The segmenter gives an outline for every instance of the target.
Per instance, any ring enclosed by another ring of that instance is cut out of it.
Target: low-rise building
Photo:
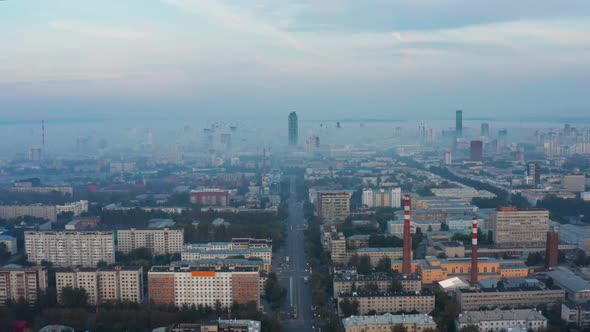
[[[579,303],[584,303],[590,301],[590,283],[565,267],[560,266],[551,271],[545,273],[552,278],[555,284],[562,288],[566,291],[566,299],[572,302]]]
[[[38,298],[38,294],[40,290],[45,291],[48,285],[48,274],[46,268],[41,266],[31,267],[23,267],[15,265],[7,265],[0,268],[0,304],[5,304],[7,300],[17,301],[22,298],[28,303],[35,303]]]
[[[339,305],[339,311],[342,315],[341,305],[343,301],[358,302],[358,315],[366,315],[373,311],[379,314],[391,312],[410,312],[414,311],[425,314],[431,312],[434,308],[434,295],[431,291],[413,292],[405,292],[363,292],[343,293],[339,295],[340,300]]]
[[[58,302],[62,303],[62,292],[65,287],[82,288],[87,292],[89,305],[95,305],[101,302],[124,301],[139,303],[143,302],[143,268],[117,267],[113,268],[104,268],[100,269],[90,268],[73,269],[69,268],[65,269],[58,269],[56,272],[56,285],[58,296]]]
[[[222,259],[233,258],[258,259],[264,262],[263,269],[269,272],[272,261],[272,247],[254,247],[246,249],[233,249],[232,245],[225,242],[220,243],[194,244],[186,245],[181,253],[181,259],[184,261],[192,261],[206,259]]]
[[[457,290],[457,301],[462,310],[478,310],[482,308],[510,307],[511,308],[527,308],[534,307],[538,305],[559,305],[565,300],[565,291],[558,287],[549,288],[536,283],[535,285],[522,285],[517,287],[495,288],[461,289]]]
[[[165,331],[172,332],[261,332],[261,321],[245,320],[238,320],[234,319],[230,320],[224,320],[220,319],[217,321],[202,323],[179,323],[171,326]]]
[[[590,303],[575,303],[568,301],[562,303],[561,310],[561,319],[569,323],[573,323],[579,328],[584,330],[590,327]]]
[[[380,292],[385,292],[389,291],[394,281],[399,282],[403,291],[410,292],[420,291],[422,288],[421,277],[416,274],[405,276],[400,275],[392,276],[391,274],[383,273],[373,273],[368,275],[350,274],[339,274],[334,276],[333,281],[333,297],[337,299],[339,294],[351,292],[364,287],[370,284],[375,284]]]
[[[370,258],[371,264],[374,268],[382,258],[388,258],[392,260],[392,261],[401,259],[403,256],[402,248],[392,247],[388,247],[386,248],[360,248],[348,251],[347,252],[347,261],[349,261],[351,257],[357,255],[358,257],[367,256]]]
[[[519,328],[525,331],[535,331],[547,328],[547,318],[542,315],[542,313],[534,309],[518,309],[504,310],[496,309],[485,311],[468,311],[460,314],[456,321],[455,327],[457,332],[467,326],[478,326],[479,331],[510,331],[514,328]]]
[[[394,315],[390,313],[386,313],[382,315],[357,316],[353,316],[343,319],[342,322],[345,332],[364,332],[368,331],[375,332],[391,332],[396,325],[403,325],[408,332],[420,332],[429,329],[436,330],[437,325],[431,316],[423,314],[414,314]]]

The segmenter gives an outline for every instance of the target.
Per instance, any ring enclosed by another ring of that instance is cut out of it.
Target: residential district
[[[313,134],[301,141],[298,114],[288,114],[283,144],[239,146],[240,128],[219,123],[203,129],[203,149],[180,146],[172,151],[160,151],[151,132],[137,147],[123,153],[77,139],[74,152],[59,156],[33,146],[29,152],[0,162],[0,331],[321,331],[372,332],[579,331],[590,330],[590,194],[587,190],[590,161],[590,129],[566,125],[551,129],[525,130],[494,128],[492,123],[463,126],[463,111],[456,111],[454,126],[439,131],[423,122],[416,128],[393,127],[376,140],[361,138],[370,134],[370,123],[336,122],[307,129]]]

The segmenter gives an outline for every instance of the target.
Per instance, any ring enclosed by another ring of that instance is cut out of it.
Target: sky
[[[590,112],[588,93],[590,84],[590,1],[515,0],[253,0],[111,0],[91,1],[69,0],[4,0],[0,5],[0,121],[25,121],[42,118],[65,120],[138,119],[255,119],[286,118],[289,112],[296,111],[301,119],[380,118],[427,120],[453,119],[455,109],[464,109],[464,119],[499,118],[526,120],[559,118],[584,119]]]

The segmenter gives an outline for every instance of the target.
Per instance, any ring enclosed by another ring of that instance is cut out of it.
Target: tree
[[[62,295],[61,295],[63,306],[73,308],[86,307],[88,299],[88,295],[85,289],[81,288],[74,288],[67,286],[62,289]]]
[[[496,288],[499,290],[503,290],[505,289],[505,285],[503,280],[499,280],[496,285]]]
[[[10,258],[11,254],[8,250],[8,249],[5,243],[0,243],[0,266],[6,264]]]
[[[548,277],[546,281],[545,280],[545,284],[547,288],[551,288],[555,286],[554,281],[552,277]]]
[[[447,255],[443,252],[439,253],[437,256],[437,258],[442,259],[448,258],[447,257]]]
[[[395,324],[393,328],[393,332],[408,332],[408,329],[402,324]]]
[[[342,312],[345,317],[349,317],[354,315],[358,315],[358,310],[359,302],[355,300],[351,301],[347,298],[346,298],[340,302],[340,308]]]
[[[379,292],[379,286],[375,283],[370,282],[370,283],[365,284],[362,288],[363,292],[368,292],[372,293]]]
[[[372,267],[370,257],[366,255],[364,255],[360,257],[358,266],[357,267],[357,272],[360,274],[370,274],[372,271]]]
[[[479,332],[479,326],[477,325],[467,325],[460,328],[459,332]]]
[[[392,281],[389,287],[389,291],[394,292],[398,292],[403,290],[403,287],[400,280],[397,276],[392,277]]]
[[[280,284],[275,273],[271,271],[268,276],[267,281],[265,287],[265,294],[266,298],[270,305],[273,310],[278,310],[281,306],[284,301],[285,301],[287,293],[286,289]]]
[[[98,262],[97,263],[96,267],[99,269],[104,268],[108,266],[108,263],[106,261],[102,260]]]
[[[392,269],[391,266],[391,259],[388,257],[382,257],[378,262],[375,270],[379,272],[390,273]]]

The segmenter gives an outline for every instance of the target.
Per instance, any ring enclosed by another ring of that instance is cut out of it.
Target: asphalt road
[[[304,281],[304,277],[309,276],[306,270],[307,259],[304,250],[304,224],[303,203],[297,201],[295,179],[293,176],[290,186],[291,190],[288,202],[288,208],[289,214],[287,228],[287,238],[284,255],[289,257],[289,266],[281,272],[280,279],[287,290],[288,294],[285,309],[293,312],[296,307],[297,318],[288,320],[284,323],[287,331],[312,331],[311,292],[309,284]]]

